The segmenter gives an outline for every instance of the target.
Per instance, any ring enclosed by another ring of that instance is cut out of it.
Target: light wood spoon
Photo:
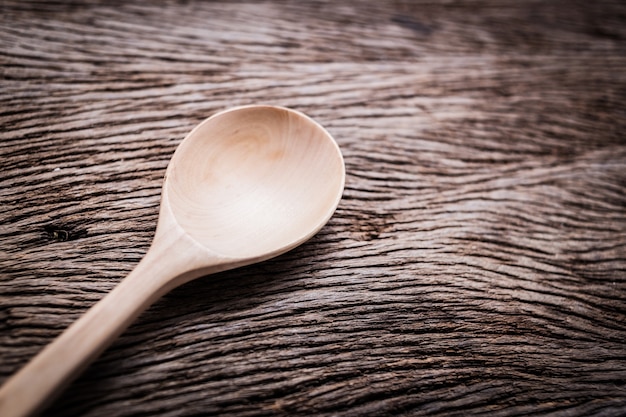
[[[309,239],[330,219],[343,193],[345,170],[342,155],[331,135],[318,124],[303,114],[284,108],[269,106],[244,106],[221,112],[204,121],[191,131],[178,147],[167,169],[163,187],[158,225],[152,245],[143,259],[122,282],[5,383],[0,390],[0,416],[7,417],[31,415],[41,410],[120,334],[137,316],[161,296],[176,287],[198,277],[262,261],[286,252]]]

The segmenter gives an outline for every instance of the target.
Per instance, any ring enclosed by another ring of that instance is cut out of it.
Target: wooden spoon
[[[6,417],[30,415],[40,410],[109,345],[137,316],[162,295],[176,287],[198,277],[262,261],[286,252],[309,239],[327,222],[335,210],[343,192],[345,173],[343,159],[337,144],[325,129],[301,113],[284,108],[269,106],[248,106],[231,109],[214,115],[193,129],[178,147],[167,169],[163,187],[159,219],[153,243],[144,258],[122,282],[5,383],[0,390],[0,416]]]

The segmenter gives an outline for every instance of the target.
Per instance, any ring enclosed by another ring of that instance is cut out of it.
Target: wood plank
[[[626,123],[626,7],[620,2],[393,1],[376,3],[363,1],[165,2],[156,6],[139,2],[27,2],[6,0],[0,3],[0,161],[0,382],[7,378],[120,281],[146,252],[154,232],[163,173],[176,146],[193,126],[218,110],[242,104],[265,103],[292,107],[313,116],[335,136],[343,152],[348,175],[344,197],[330,223],[307,244],[275,260],[202,279],[179,288],[151,307],[44,415],[391,415],[623,415],[626,411]]]

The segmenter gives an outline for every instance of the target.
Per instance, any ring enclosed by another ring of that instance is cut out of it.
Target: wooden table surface
[[[274,1],[244,2],[36,1],[0,0],[0,383],[9,377],[129,273],[149,247],[156,223],[163,175],[175,147],[195,124],[219,110],[243,104],[277,104],[303,111],[325,126],[336,138],[345,157],[347,176],[344,196],[334,217],[312,240],[292,252],[265,263],[204,278],[178,288],[150,308],[43,413],[50,416],[489,415],[611,416],[626,415],[626,3],[618,1]]]

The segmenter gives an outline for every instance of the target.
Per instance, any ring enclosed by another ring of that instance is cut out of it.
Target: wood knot
[[[58,242],[70,241],[85,237],[87,233],[85,229],[77,228],[73,226],[67,225],[52,224],[44,226],[44,230],[48,239]]]
[[[378,239],[381,234],[394,228],[395,219],[394,215],[390,213],[382,211],[367,211],[363,210],[355,214],[354,219],[355,232],[358,240],[367,241]]]

